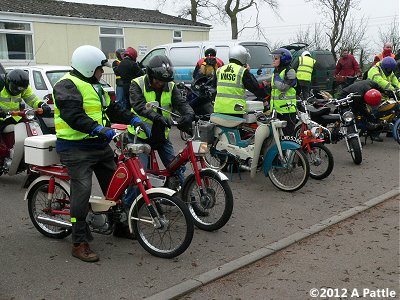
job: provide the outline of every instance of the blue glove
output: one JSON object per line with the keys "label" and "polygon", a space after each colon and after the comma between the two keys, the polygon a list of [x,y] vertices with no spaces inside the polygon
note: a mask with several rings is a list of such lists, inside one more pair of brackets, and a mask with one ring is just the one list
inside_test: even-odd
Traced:
{"label": "blue glove", "polygon": [[132,118],[130,122],[131,126],[136,127],[134,128],[140,127],[145,133],[148,138],[152,137],[151,136],[151,131],[148,125],[141,120],[138,116],[136,116]]}
{"label": "blue glove", "polygon": [[115,135],[115,131],[112,129],[108,127],[105,127],[101,125],[99,125],[94,128],[94,130],[89,134],[92,136],[98,136],[98,137],[103,139],[108,142],[110,142],[114,136]]}

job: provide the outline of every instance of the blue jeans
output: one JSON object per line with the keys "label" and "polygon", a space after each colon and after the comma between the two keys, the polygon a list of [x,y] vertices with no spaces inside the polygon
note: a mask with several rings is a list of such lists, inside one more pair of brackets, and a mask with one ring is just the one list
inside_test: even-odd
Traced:
{"label": "blue jeans", "polygon": [[[157,151],[164,166],[168,166],[175,157],[175,153],[171,142],[168,138],[162,146],[162,147],[158,148]],[[124,198],[124,204],[129,207],[137,196],[139,192],[136,187],[129,187]],[[175,173],[178,177],[182,187],[184,180],[184,173],[186,169],[185,166],[181,166]],[[143,166],[148,170],[149,164],[149,157],[144,154],[139,154],[139,158]],[[138,138],[136,143],[146,144],[146,140]],[[133,144],[133,137],[129,136],[128,141]]]}
{"label": "blue jeans", "polygon": [[126,103],[124,95],[124,90],[122,86],[116,86],[116,101],[120,106],[122,108],[126,109]]}
{"label": "blue jeans", "polygon": [[109,145],[103,149],[82,149],[74,148],[59,152],[61,163],[67,166],[70,179],[70,207],[71,219],[75,218],[77,222],[72,222],[72,239],[73,243],[90,242],[93,238],[86,220],[89,209],[89,199],[91,194],[92,184],[92,174],[94,172],[104,195],[105,195],[115,170],[114,153]]}

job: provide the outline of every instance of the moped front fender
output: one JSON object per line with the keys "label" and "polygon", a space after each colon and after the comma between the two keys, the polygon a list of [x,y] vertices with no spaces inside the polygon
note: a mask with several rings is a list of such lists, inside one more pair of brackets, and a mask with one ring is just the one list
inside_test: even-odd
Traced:
{"label": "moped front fender", "polygon": [[[275,144],[270,148],[269,148],[264,158],[263,168],[264,170],[264,175],[268,177],[268,173],[272,165],[272,163],[278,152],[278,149],[276,144]],[[281,146],[282,150],[296,150],[301,148],[302,147],[298,144],[294,142],[290,141],[281,141]]]}
{"label": "moped front fender", "polygon": [[[28,198],[28,194],[29,195],[32,189],[36,184],[40,182],[45,181],[45,182],[50,180],[51,176],[45,175],[43,175],[34,180],[29,186],[25,194],[24,198],[25,202]],[[70,195],[70,184],[67,182],[56,177],[55,178],[55,182],[57,183],[64,188],[66,192]]]}
{"label": "moped front fender", "polygon": [[[211,172],[215,173],[216,176],[222,181],[227,181],[229,180],[227,176],[221,172],[217,170],[210,168],[205,168],[200,170],[200,173],[207,170],[207,171],[211,171]],[[192,172],[192,174],[188,175],[185,180],[184,185],[182,188],[183,191],[185,188],[186,183],[189,182],[190,178],[194,177],[195,176]]]}
{"label": "moped front fender", "polygon": [[[146,190],[146,194],[150,194],[159,193],[167,194],[168,196],[172,196],[177,192],[171,189],[162,187],[156,187],[158,188],[153,188]],[[133,210],[135,209],[137,204],[139,200],[143,198],[143,195],[140,193],[135,199],[132,204],[129,211],[128,218],[132,215]],[[132,224],[133,223],[128,221],[129,227],[129,229],[132,234],[133,231]]]}

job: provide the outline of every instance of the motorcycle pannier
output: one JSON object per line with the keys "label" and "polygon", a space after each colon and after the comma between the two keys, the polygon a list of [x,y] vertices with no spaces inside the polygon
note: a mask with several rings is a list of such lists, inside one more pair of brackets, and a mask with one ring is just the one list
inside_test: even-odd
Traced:
{"label": "motorcycle pannier", "polygon": [[206,123],[202,124],[199,124],[199,133],[200,139],[202,142],[206,142],[209,144],[213,143],[214,139],[214,131],[215,125],[211,123]]}
{"label": "motorcycle pannier", "polygon": [[55,148],[56,142],[56,135],[52,134],[45,135],[35,136],[26,138],[24,143],[25,157],[25,163],[29,164],[41,166],[48,166],[54,164],[59,164],[60,162],[59,157],[57,153]]}

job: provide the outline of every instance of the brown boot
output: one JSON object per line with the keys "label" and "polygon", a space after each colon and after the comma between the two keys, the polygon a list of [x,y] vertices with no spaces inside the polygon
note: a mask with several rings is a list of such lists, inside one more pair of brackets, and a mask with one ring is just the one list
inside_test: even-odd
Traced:
{"label": "brown boot", "polygon": [[73,246],[72,251],[72,256],[76,257],[83,261],[88,262],[95,262],[99,260],[99,256],[94,252],[91,250],[88,243],[81,243],[77,246]]}

